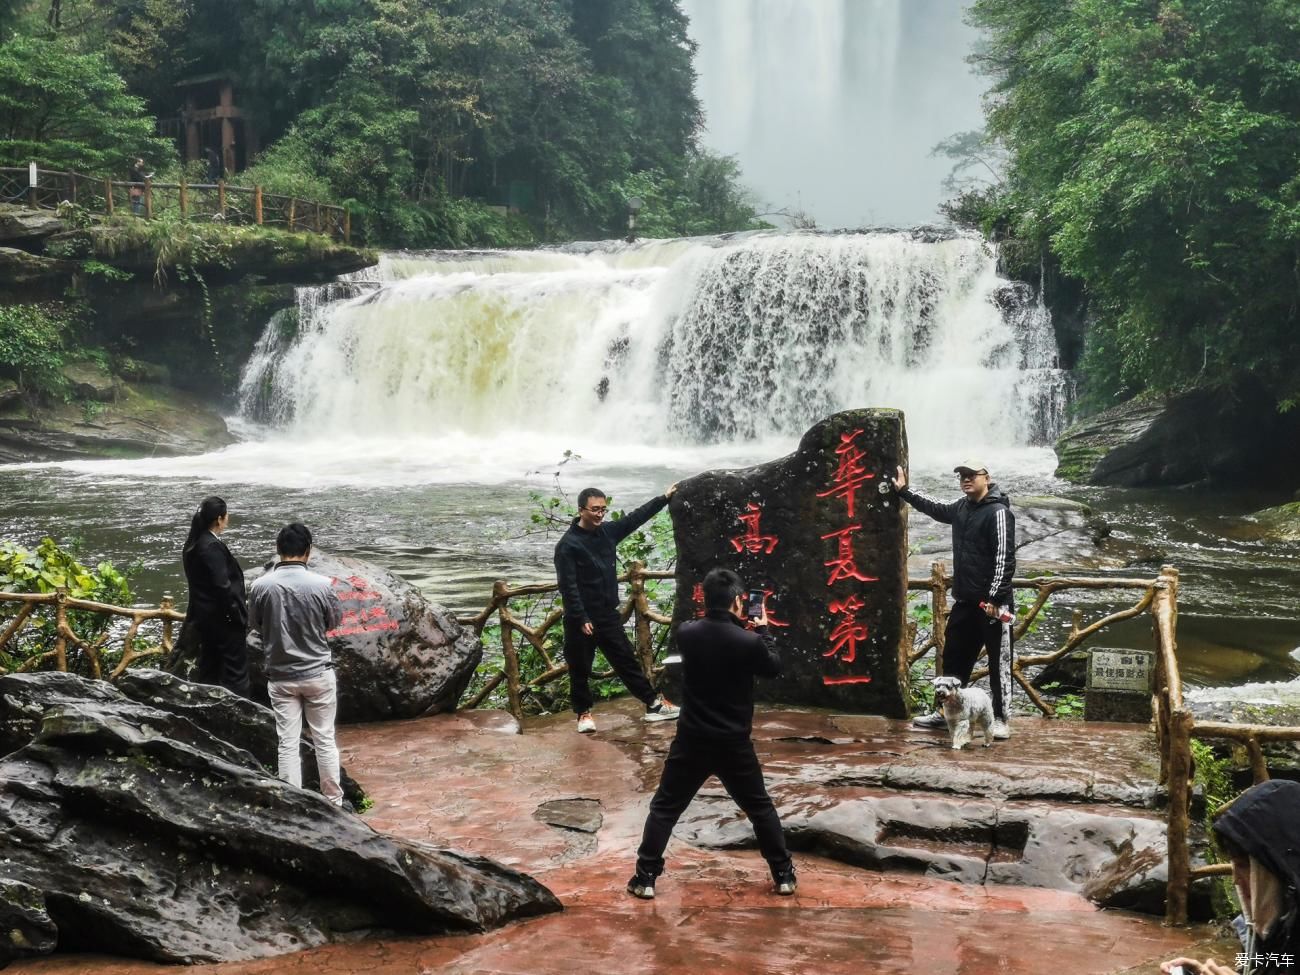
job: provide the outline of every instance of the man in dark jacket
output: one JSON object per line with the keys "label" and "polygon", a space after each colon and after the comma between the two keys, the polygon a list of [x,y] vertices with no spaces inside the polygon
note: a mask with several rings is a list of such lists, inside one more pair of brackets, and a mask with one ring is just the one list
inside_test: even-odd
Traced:
{"label": "man in dark jacket", "polygon": [[588,734],[597,730],[591,712],[593,704],[589,683],[595,653],[598,647],[630,692],[646,705],[646,721],[674,720],[680,711],[652,688],[624,631],[618,608],[617,544],[664,508],[676,489],[675,483],[660,495],[615,522],[605,523],[608,504],[606,495],[598,488],[586,488],[578,496],[579,513],[555,547],[554,559],[564,612],[564,656],[569,669],[572,707],[578,718],[577,731]]}
{"label": "man in dark jacket", "polygon": [[1233,967],[1210,959],[1202,961],[1178,957],[1162,964],[1161,972],[1172,972],[1180,965],[1185,975],[1230,975],[1291,971],[1300,953],[1300,783],[1278,779],[1256,784],[1232,802],[1216,820],[1212,830],[1232,862],[1234,884],[1243,913],[1234,921],[1244,950],[1238,953]]}
{"label": "man in dark jacket", "polygon": [[766,790],[761,766],[751,739],[755,677],[775,677],[781,673],[781,661],[769,631],[765,608],[750,632],[744,616],[745,587],[735,572],[717,567],[707,574],[702,584],[706,617],[679,625],[675,643],[681,658],[683,689],[682,714],[644,828],[635,874],[626,889],[637,898],[653,899],[655,881],[664,868],[663,854],[674,826],[706,780],[714,774],[750,820],[762,854],[772,872],[775,892],[783,896],[795,893],[796,878],[777,812]]}
{"label": "man in dark jacket", "polygon": [[[967,685],[981,649],[987,649],[994,719],[993,737],[1006,740],[1010,735],[1008,719],[1011,688],[1012,633],[1014,621],[1012,580],[1015,569],[1015,523],[1008,496],[991,481],[985,465],[967,460],[955,468],[964,497],[952,502],[942,502],[908,490],[906,474],[900,466],[893,482],[900,497],[921,512],[941,522],[952,525],[953,567],[952,593],[954,601],[946,624],[942,675],[956,677]],[[941,711],[914,719],[916,727],[946,728]]]}

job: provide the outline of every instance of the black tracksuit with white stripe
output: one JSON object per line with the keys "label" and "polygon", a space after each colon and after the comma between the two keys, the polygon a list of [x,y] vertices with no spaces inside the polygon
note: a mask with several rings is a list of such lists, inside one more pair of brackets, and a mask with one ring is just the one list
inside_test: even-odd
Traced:
{"label": "black tracksuit with white stripe", "polygon": [[954,569],[952,592],[954,600],[945,631],[944,674],[968,682],[982,647],[988,651],[991,695],[995,717],[1004,721],[1011,691],[1012,624],[988,617],[978,604],[987,601],[1001,607],[1013,608],[1012,580],[1015,570],[1015,520],[1010,508],[1010,498],[992,482],[983,499],[975,503],[965,497],[945,503],[905,489],[898,494],[920,512],[952,526]]}

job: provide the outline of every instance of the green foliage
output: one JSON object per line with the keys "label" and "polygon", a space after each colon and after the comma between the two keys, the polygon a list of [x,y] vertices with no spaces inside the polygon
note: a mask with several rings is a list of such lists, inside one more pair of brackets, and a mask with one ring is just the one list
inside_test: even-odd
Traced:
{"label": "green foliage", "polygon": [[[1205,806],[1203,825],[1212,837],[1209,828],[1222,807],[1237,796],[1238,792],[1233,783],[1233,765],[1231,757],[1218,755],[1210,744],[1194,737],[1190,742],[1193,763],[1194,783],[1202,790]],[[1231,877],[1217,877],[1211,897],[1215,917],[1230,918],[1239,910]],[[1225,857],[1213,842],[1206,849],[1207,862],[1225,862]]]}
{"label": "green foliage", "polygon": [[91,277],[111,282],[118,282],[130,280],[133,276],[130,272],[113,266],[94,259],[90,259],[83,262],[81,266],[81,272]]}
{"label": "green foliage", "polygon": [[1084,715],[1085,702],[1083,697],[1076,693],[1059,691],[1061,685],[1058,681],[1043,685],[1042,690],[1047,693],[1054,710],[1056,718],[1082,720]]}
{"label": "green foliage", "polygon": [[[71,546],[61,549],[53,538],[45,537],[32,551],[9,540],[0,539],[0,591],[19,593],[51,593],[63,587],[71,598],[129,606],[134,600],[128,576],[107,562],[100,562],[93,570],[77,560]],[[43,608],[33,615],[13,640],[0,649],[0,669],[12,670],[30,658],[48,652],[57,636],[54,613]],[[78,636],[93,643],[105,633],[109,625],[108,617],[83,611],[73,611],[68,614],[69,625]],[[19,613],[20,603],[0,603],[0,631]],[[70,667],[78,662],[75,654]]]}
{"label": "green foliage", "polygon": [[123,173],[136,155],[160,160],[172,154],[170,144],[154,136],[154,120],[146,114],[144,101],[128,93],[124,82],[101,53],[79,53],[61,38],[43,38],[13,34],[0,43],[0,166],[23,166],[32,160],[48,168],[95,174]]}
{"label": "green foliage", "polygon": [[1300,393],[1300,250],[1300,5],[1291,0],[974,0],[970,18],[989,38],[974,60],[994,80],[987,117],[988,137],[1010,153],[1003,186],[970,192],[952,206],[963,219],[990,229],[996,225],[1040,255],[1047,254],[1086,286],[1096,322],[1086,337],[1082,373],[1093,406],[1141,391],[1229,377],[1244,369],[1262,378],[1283,401]]}
{"label": "green foliage", "polygon": [[[729,231],[765,229],[773,226],[757,218],[757,208],[752,198],[739,184],[740,172],[735,158],[718,156],[705,151],[693,151],[686,157],[684,170],[671,174],[657,168],[636,173],[615,186],[611,208],[615,213],[633,197],[639,198],[645,203],[637,221],[636,236],[655,238],[705,235]],[[615,224],[608,231],[616,235],[622,228]]]}
{"label": "green foliage", "polygon": [[0,374],[13,378],[24,392],[32,399],[60,395],[67,385],[61,371],[64,364],[65,340],[68,324],[56,307],[32,304],[0,306]]}

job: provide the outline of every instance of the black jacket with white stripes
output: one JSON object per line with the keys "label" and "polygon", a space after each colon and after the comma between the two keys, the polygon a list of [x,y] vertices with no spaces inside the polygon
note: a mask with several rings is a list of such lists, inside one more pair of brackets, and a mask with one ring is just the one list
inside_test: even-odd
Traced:
{"label": "black jacket with white stripes", "polygon": [[1010,498],[994,483],[990,483],[988,491],[980,502],[972,502],[964,496],[956,501],[945,503],[905,489],[898,494],[918,510],[941,522],[952,525],[954,571],[952,592],[955,600],[974,602],[990,601],[1000,606],[1011,606],[1013,595],[1011,583],[1016,568],[1015,549],[1015,520],[1010,508]]}

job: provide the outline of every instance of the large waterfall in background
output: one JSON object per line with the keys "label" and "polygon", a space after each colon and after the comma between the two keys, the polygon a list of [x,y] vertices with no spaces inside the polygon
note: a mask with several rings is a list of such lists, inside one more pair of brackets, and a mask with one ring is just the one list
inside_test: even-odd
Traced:
{"label": "large waterfall in background", "polygon": [[840,409],[869,406],[903,408],[913,445],[958,451],[1041,443],[1058,433],[1066,397],[1066,378],[1056,366],[1051,322],[1028,288],[998,277],[993,250],[978,237],[914,232],[831,235],[779,233],[546,251],[388,255],[368,279],[303,291],[298,309],[273,319],[244,374],[241,398],[245,415],[305,438],[346,436],[493,438],[505,431],[616,444],[677,445],[765,440],[789,441],[821,417]]}
{"label": "large waterfall in background", "polygon": [[980,99],[985,84],[964,61],[977,43],[978,33],[963,22],[964,0],[682,0],[697,48],[698,91],[706,117],[703,141],[713,150],[739,158],[745,182],[772,208],[802,207],[824,227],[917,224],[933,218],[950,161],[929,156],[934,145],[951,134],[983,127]]}

